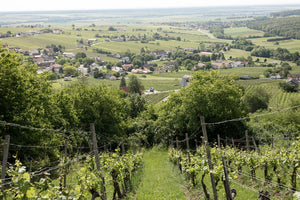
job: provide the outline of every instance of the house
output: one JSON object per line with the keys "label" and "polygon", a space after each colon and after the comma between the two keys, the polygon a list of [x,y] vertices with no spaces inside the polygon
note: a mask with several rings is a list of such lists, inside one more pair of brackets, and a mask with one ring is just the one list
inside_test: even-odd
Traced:
{"label": "house", "polygon": [[108,79],[112,81],[113,81],[117,79],[116,76],[112,76]]}
{"label": "house", "polygon": [[270,79],[282,79],[282,74],[280,73],[278,74],[274,74],[270,76]]}
{"label": "house", "polygon": [[119,53],[115,53],[111,54],[113,56],[111,57],[117,58],[121,58],[121,57]]}
{"label": "house", "polygon": [[253,76],[249,75],[243,75],[245,76],[241,76],[240,79],[243,80],[249,80],[253,78]]}
{"label": "house", "polygon": [[168,57],[168,53],[164,50],[158,50],[160,51],[156,51],[149,53],[152,55],[156,56],[157,59],[163,59]]}
{"label": "house", "polygon": [[239,67],[243,67],[246,65],[244,63],[240,61],[235,61],[237,62],[232,62],[230,63],[230,67],[234,68]]}
{"label": "house", "polygon": [[230,62],[226,61],[220,61],[216,62],[212,62],[211,65],[213,69],[227,68],[228,67]]}
{"label": "house", "polygon": [[64,77],[64,81],[72,81],[72,79],[71,75],[65,75]]}
{"label": "house", "polygon": [[191,52],[192,52],[196,49],[191,47],[189,48],[185,48],[184,51]]}
{"label": "house", "polygon": [[294,79],[287,79],[286,82],[287,83],[291,84],[295,86],[297,89],[299,86],[299,81],[298,81]]}
{"label": "house", "polygon": [[129,91],[129,87],[125,86],[121,87],[121,89],[126,93],[130,92]]}
{"label": "house", "polygon": [[37,72],[37,74],[41,74],[45,72],[49,72],[50,71],[46,68],[44,69],[39,69],[35,72]]}
{"label": "house", "polygon": [[41,33],[38,31],[34,30],[30,30],[25,32],[25,36],[39,35]]}
{"label": "house", "polygon": [[53,29],[52,32],[54,34],[61,34],[62,32],[62,30],[60,29]]}
{"label": "house", "polygon": [[88,42],[97,42],[98,40],[94,38],[90,38],[89,40],[88,38]]}
{"label": "house", "polygon": [[46,61],[36,64],[40,67],[50,67],[50,66],[55,64],[55,61],[53,60],[51,61]]}
{"label": "house", "polygon": [[112,41],[117,42],[123,42],[124,40],[124,38],[123,37],[120,37],[112,39]]}
{"label": "house", "polygon": [[294,86],[298,88],[300,83],[300,74],[289,74],[288,73],[286,82],[291,84],[296,85]]}
{"label": "house", "polygon": [[129,57],[122,57],[120,60],[121,63],[129,63],[131,61]]}
{"label": "house", "polygon": [[200,52],[199,55],[202,56],[202,55],[206,56],[210,56],[214,53],[210,52]]}
{"label": "house", "polygon": [[110,69],[113,71],[121,73],[120,72],[126,73],[125,72],[122,67],[114,66]]}
{"label": "house", "polygon": [[96,57],[92,57],[93,60],[94,58],[95,62],[104,63],[104,61],[100,58],[102,57],[97,56]]}
{"label": "house", "polygon": [[38,64],[39,63],[43,62],[46,60],[41,56],[36,56],[38,57],[33,57],[33,62]]}
{"label": "house", "polygon": [[146,68],[144,69],[133,69],[132,68],[131,73],[140,74],[150,74],[153,72]]}
{"label": "house", "polygon": [[64,52],[63,55],[65,57],[73,59],[75,58],[75,54],[70,52]]}
{"label": "house", "polygon": [[166,71],[175,69],[178,65],[178,63],[176,62],[167,62],[163,64],[163,66]]}
{"label": "house", "polygon": [[113,71],[120,73],[120,75],[125,74],[125,72],[122,67],[113,66],[111,69]]}
{"label": "house", "polygon": [[[124,86],[120,88],[126,93],[129,93],[130,89],[128,88],[130,87]],[[143,93],[144,93],[144,89],[145,91],[144,86],[141,86],[140,89],[142,92]]]}
{"label": "house", "polygon": [[133,64],[126,64],[122,65],[122,68],[126,71],[128,71],[129,68],[133,68]]}
{"label": "house", "polygon": [[62,72],[62,65],[58,64],[55,64],[51,66],[54,73],[60,73],[61,70]]}
{"label": "house", "polygon": [[117,28],[117,31],[126,31],[126,28]]}
{"label": "house", "polygon": [[99,69],[100,67],[102,71],[102,69],[97,63],[93,63],[90,65],[91,69],[92,70],[96,68],[98,68]]}
{"label": "house", "polygon": [[198,63],[198,67],[203,68],[201,67],[205,67],[206,64],[204,63]]}
{"label": "house", "polygon": [[300,81],[300,74],[288,74],[287,77],[288,79],[292,79],[295,80]]}
{"label": "house", "polygon": [[108,73],[105,75],[105,79],[110,79],[113,75]]}
{"label": "house", "polygon": [[190,81],[191,75],[185,75],[182,77],[181,84],[180,83],[181,87],[184,87],[189,85],[190,83]]}
{"label": "house", "polygon": [[77,69],[77,71],[78,71],[84,76],[88,76],[88,68],[85,68],[84,65],[80,65]]}
{"label": "house", "polygon": [[204,69],[206,65],[205,63],[198,63],[198,65],[193,67],[193,70],[196,71],[200,69]]}
{"label": "house", "polygon": [[106,43],[107,42],[110,42],[110,39],[109,38],[105,38]]}
{"label": "house", "polygon": [[35,56],[40,55],[40,54],[39,50],[35,49],[31,49],[33,50],[30,50],[30,54],[31,56]]}

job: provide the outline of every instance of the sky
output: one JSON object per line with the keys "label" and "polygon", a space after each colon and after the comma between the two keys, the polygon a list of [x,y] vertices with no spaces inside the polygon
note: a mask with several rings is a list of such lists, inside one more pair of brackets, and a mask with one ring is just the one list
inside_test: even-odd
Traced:
{"label": "sky", "polygon": [[231,6],[238,5],[236,6],[247,5],[277,5],[300,4],[299,0],[82,0],[47,0],[49,1],[41,0],[2,0],[0,7],[0,11],[35,11],[58,10],[82,10],[115,9],[130,9],[153,8],[163,8],[186,7],[196,7],[219,6]]}

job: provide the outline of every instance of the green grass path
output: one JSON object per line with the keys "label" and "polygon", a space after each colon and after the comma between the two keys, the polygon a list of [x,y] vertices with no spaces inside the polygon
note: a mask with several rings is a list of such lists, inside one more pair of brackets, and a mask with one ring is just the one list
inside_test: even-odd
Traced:
{"label": "green grass path", "polygon": [[144,170],[141,182],[139,187],[136,192],[135,199],[140,200],[167,200],[186,199],[184,191],[185,189],[183,184],[185,183],[184,177],[180,173],[177,167],[172,164],[172,163],[168,161],[168,155],[167,151],[158,150],[154,148],[145,152],[144,157]]}

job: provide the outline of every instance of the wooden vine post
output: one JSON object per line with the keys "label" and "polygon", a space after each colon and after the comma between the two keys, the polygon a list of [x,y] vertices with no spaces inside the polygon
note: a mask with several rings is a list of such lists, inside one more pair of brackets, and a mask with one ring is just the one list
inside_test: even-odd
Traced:
{"label": "wooden vine post", "polygon": [[188,133],[185,134],[186,138],[186,143],[187,151],[189,162],[190,164],[191,160],[190,157],[190,153],[189,140]]}
{"label": "wooden vine post", "polygon": [[252,141],[254,145],[257,152],[260,153],[255,141],[254,137],[252,137]]}
{"label": "wooden vine post", "polygon": [[121,137],[121,141],[122,155],[124,155],[125,154],[124,141],[123,137]]}
{"label": "wooden vine post", "polygon": [[221,148],[220,135],[219,134],[217,135],[218,147]]}
{"label": "wooden vine post", "polygon": [[[98,152],[98,148],[96,136],[94,123],[92,123],[91,122],[90,127],[92,133],[93,147],[93,149],[95,157],[96,164],[98,172],[99,171],[101,171],[100,159],[99,158]],[[100,177],[102,181],[101,186],[101,187],[103,194],[102,199],[105,200],[107,199],[106,194],[105,181],[103,176],[101,172],[100,173]]]}
{"label": "wooden vine post", "polygon": [[68,146],[67,142],[67,138],[65,138],[65,144],[64,155],[65,159],[64,157],[65,162],[64,165],[65,163],[64,172],[64,188],[66,188],[67,176],[67,164],[66,166],[67,158],[67,144]]}
{"label": "wooden vine post", "polygon": [[246,143],[246,148],[249,153],[250,150],[249,141],[248,134],[248,130],[245,131]]}
{"label": "wooden vine post", "polygon": [[[205,118],[202,116],[200,117],[201,121],[202,130],[204,138],[204,142],[206,150],[207,157],[209,166],[210,171],[211,170],[213,170],[213,166],[212,166],[210,150],[208,143],[208,139],[206,129]],[[210,173],[211,180],[214,197],[214,200],[218,200],[216,187],[215,182],[214,174],[212,173]]]}
{"label": "wooden vine post", "polygon": [[[2,165],[1,180],[1,184],[5,184],[5,179],[6,169],[8,157],[9,150],[10,140],[10,135],[6,135],[5,138],[4,148],[3,155]],[[2,195],[3,194],[4,186],[2,185],[1,187],[2,191]],[[3,199],[3,196],[1,195],[0,199]]]}
{"label": "wooden vine post", "polygon": [[228,171],[226,165],[225,159],[223,155],[222,158],[222,160],[224,173],[225,177],[225,188],[226,196],[227,200],[233,200],[231,192],[230,183],[229,185]]}

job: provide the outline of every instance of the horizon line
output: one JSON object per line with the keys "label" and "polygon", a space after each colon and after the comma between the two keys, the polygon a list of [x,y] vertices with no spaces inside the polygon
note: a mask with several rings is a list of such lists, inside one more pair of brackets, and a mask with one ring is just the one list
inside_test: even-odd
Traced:
{"label": "horizon line", "polygon": [[[238,7],[251,6],[255,7],[260,6],[293,6],[295,5],[300,6],[300,3],[290,4],[279,3],[277,4],[255,4],[235,5],[221,5],[223,6],[218,5],[214,5],[196,6],[188,6],[184,7],[180,6],[168,7],[156,7],[146,8],[148,7],[142,8],[106,8],[92,9],[88,8],[84,9],[70,9],[68,10],[64,9],[52,10],[19,10],[1,11],[0,9],[0,13],[19,13],[38,12],[63,12],[68,11],[68,12],[72,11],[76,12],[81,11],[100,11],[119,10],[151,10],[170,9],[178,9],[182,8],[187,9],[208,8],[213,8],[213,7],[217,8],[232,7]],[[298,8],[294,9],[297,10],[297,9]]]}

